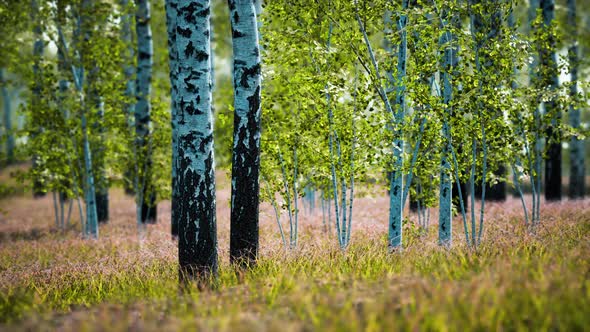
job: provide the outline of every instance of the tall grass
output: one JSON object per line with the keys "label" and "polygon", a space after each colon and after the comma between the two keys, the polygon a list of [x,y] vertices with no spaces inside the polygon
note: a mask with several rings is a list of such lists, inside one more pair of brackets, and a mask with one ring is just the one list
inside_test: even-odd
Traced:
{"label": "tall grass", "polygon": [[[549,205],[545,211],[542,225],[535,234],[526,233],[517,199],[505,205],[492,205],[486,219],[490,221],[482,244],[475,252],[459,241],[450,250],[437,246],[436,224],[424,235],[410,222],[406,223],[405,250],[388,254],[385,227],[369,212],[379,208],[379,198],[360,198],[358,205],[361,209],[350,247],[343,253],[333,237],[322,232],[321,210],[304,222],[298,249],[284,252],[267,205],[262,214],[268,213],[261,226],[262,253],[258,265],[246,271],[236,271],[228,264],[227,249],[228,232],[226,210],[219,210],[221,267],[218,279],[213,289],[202,291],[192,289],[185,293],[179,291],[176,249],[167,232],[169,221],[163,220],[150,230],[148,240],[141,242],[137,239],[125,199],[121,196],[113,208],[114,218],[97,241],[81,240],[75,228],[65,233],[51,232],[43,223],[51,224],[49,213],[46,221],[22,219],[20,228],[15,221],[7,221],[2,232],[39,229],[36,238],[3,236],[0,244],[0,329],[15,330],[150,330],[195,329],[233,331],[274,331],[325,330],[329,331],[386,330],[583,330],[590,325],[590,212],[588,201]],[[12,201],[13,217],[19,214],[17,201]]]}

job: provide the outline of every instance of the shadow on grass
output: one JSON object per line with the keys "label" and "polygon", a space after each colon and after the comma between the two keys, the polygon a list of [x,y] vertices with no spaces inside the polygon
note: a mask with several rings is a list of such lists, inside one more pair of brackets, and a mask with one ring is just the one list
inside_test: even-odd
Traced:
{"label": "shadow on grass", "polygon": [[47,236],[49,230],[38,228],[34,228],[32,229],[23,231],[5,232],[0,232],[0,244],[8,242],[12,242],[21,240],[26,241],[35,241]]}
{"label": "shadow on grass", "polygon": [[67,233],[71,231],[75,231],[77,225],[70,224],[63,230],[59,230],[55,228],[49,228],[51,229],[36,227],[31,229],[25,230],[14,231],[6,232],[0,232],[0,244],[19,241],[36,241],[46,237],[50,235],[57,234],[63,234]]}

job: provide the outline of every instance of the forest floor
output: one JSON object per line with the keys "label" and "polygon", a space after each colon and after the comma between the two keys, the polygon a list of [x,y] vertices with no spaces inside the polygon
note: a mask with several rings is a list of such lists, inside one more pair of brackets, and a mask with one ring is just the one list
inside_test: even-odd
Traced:
{"label": "forest floor", "polygon": [[432,223],[425,236],[411,222],[405,224],[404,251],[388,253],[386,243],[388,201],[384,190],[369,191],[355,200],[352,243],[344,253],[339,249],[335,235],[324,231],[319,203],[314,212],[302,211],[299,240],[296,249],[284,251],[271,207],[266,203],[261,206],[261,248],[259,264],[247,272],[236,273],[229,264],[229,188],[226,176],[219,176],[217,208],[220,266],[218,285],[214,290],[179,292],[176,243],[170,237],[170,203],[165,201],[158,205],[158,224],[149,226],[145,239],[139,240],[135,219],[134,200],[116,189],[111,192],[110,223],[100,226],[100,240],[82,239],[75,205],[72,224],[65,232],[55,231],[52,196],[34,200],[26,193],[0,199],[0,330],[50,330],[73,331],[157,330],[274,331],[443,330],[561,330],[582,331],[590,327],[590,200],[543,204],[541,224],[534,234],[526,231],[520,200],[511,197],[504,204],[488,203],[483,240],[477,251],[466,247],[461,217],[454,220],[454,245],[450,250],[437,246],[436,212],[431,215]]}

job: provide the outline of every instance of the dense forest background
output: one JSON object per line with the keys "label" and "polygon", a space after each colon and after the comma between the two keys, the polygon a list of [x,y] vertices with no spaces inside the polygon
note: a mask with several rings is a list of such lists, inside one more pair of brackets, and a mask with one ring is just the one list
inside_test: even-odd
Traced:
{"label": "dense forest background", "polygon": [[[40,1],[41,7],[38,13],[34,13],[29,2],[4,1],[2,8],[2,26],[4,38],[2,48],[3,87],[2,108],[11,111],[2,117],[3,133],[2,156],[5,161],[26,160],[31,151],[29,147],[31,101],[33,74],[35,26],[42,27],[41,35],[44,45],[43,56],[37,60],[41,66],[52,70],[43,70],[43,90],[52,89],[60,77],[57,72],[59,37],[56,29],[57,3]],[[119,2],[98,2],[92,17],[95,32],[92,37],[92,56],[101,70],[101,97],[105,106],[104,128],[120,127],[123,114],[125,76],[123,71],[127,47],[136,48],[135,41],[122,38],[122,15],[132,7],[124,9]],[[227,4],[223,1],[212,1],[212,47],[215,59],[214,64],[215,74],[214,103],[217,167],[228,168],[231,160],[233,113],[231,107],[233,99],[231,62],[232,58],[231,34],[229,25]],[[170,84],[168,73],[168,53],[164,1],[151,1],[151,25],[153,40],[153,92],[150,97],[154,124],[154,149],[165,145],[166,140],[170,140],[169,113]],[[572,34],[569,30],[572,26],[568,13],[566,1],[556,1],[554,26],[559,38],[556,47],[560,69],[559,80],[562,86],[571,80],[567,64],[568,49],[576,36],[580,51],[579,64],[579,78],[582,83],[586,81],[588,66],[585,55],[588,48],[588,5],[581,1],[576,6],[577,35]],[[510,11],[515,21],[514,32],[521,37],[530,35],[527,20],[531,12],[528,3],[524,2],[505,3],[503,11]],[[116,182],[121,180],[121,169],[126,167],[108,163],[109,181]],[[286,21],[268,28],[270,38],[274,33],[283,34],[282,38],[287,38],[289,27]],[[121,137],[114,138],[109,131],[107,142],[110,151],[120,152]],[[300,14],[307,10],[304,3],[277,3],[277,6],[292,7]],[[283,12],[263,13],[261,20],[280,20]],[[563,176],[569,176],[569,153],[563,153]],[[72,13],[61,13],[70,19],[62,28],[66,33],[72,33]],[[384,37],[375,27],[372,38],[377,46],[381,46],[379,39]],[[169,183],[166,178],[170,173],[164,168],[157,168],[161,173],[162,184]],[[316,22],[318,31],[327,32],[327,22]],[[582,108],[582,124],[587,127],[588,115]],[[127,61],[135,64],[135,59],[131,56]],[[570,149],[569,145],[564,141],[564,149]],[[522,69],[521,76],[526,76],[526,69]],[[262,43],[274,43],[261,38]],[[590,151],[586,143],[586,155]],[[276,9],[271,2],[268,7]],[[269,100],[267,106],[271,106],[273,101]],[[533,50],[527,49],[528,54],[532,54]],[[566,113],[563,122],[568,122]],[[131,24],[130,28],[134,31],[135,25]],[[65,0],[62,6],[69,6]],[[442,8],[445,4],[441,3],[437,5]],[[505,15],[503,23],[508,23]],[[270,80],[266,86],[272,87]],[[162,151],[162,159],[167,152]]]}
{"label": "dense forest background", "polygon": [[[238,173],[260,174],[249,189],[233,187],[232,201],[250,190],[256,193],[252,206],[258,206],[258,192],[275,207],[277,224],[287,247],[280,216],[286,212],[289,226],[289,246],[296,246],[300,198],[315,204],[316,192],[334,215],[340,247],[346,248],[351,237],[354,185],[378,183],[390,186],[390,246],[401,247],[403,210],[407,200],[423,221],[426,209],[439,207],[440,243],[450,243],[452,214],[462,215],[466,241],[475,246],[481,240],[486,200],[503,201],[510,190],[522,201],[525,223],[538,224],[542,194],[547,201],[584,197],[589,147],[585,142],[588,131],[587,93],[588,7],[571,0],[565,3],[549,1],[514,2],[454,1],[351,2],[325,1],[310,4],[294,1],[255,2],[257,25],[256,50],[263,62],[237,76],[242,61],[236,54],[247,47],[232,39],[231,14],[225,1],[212,1],[210,15],[210,50],[206,50],[210,63],[214,168],[232,170],[232,183],[239,180]],[[171,30],[170,22],[181,15],[182,3],[112,1],[4,2],[2,8],[2,100],[3,106],[2,163],[30,162],[31,168],[20,168],[11,174],[29,187],[36,197],[53,194],[57,227],[68,223],[76,199],[84,234],[98,238],[98,224],[109,220],[109,187],[121,186],[136,199],[138,228],[157,221],[157,202],[171,198],[174,206],[176,174],[184,171],[177,165],[180,124],[187,100],[176,101],[173,94],[191,93],[193,76],[184,76],[185,92],[181,91],[182,70],[175,68],[185,51],[178,48],[182,26]],[[241,112],[234,92],[246,87],[259,70],[262,77],[262,118],[234,118]],[[239,151],[243,137],[238,128],[243,122],[254,137],[253,150]],[[176,237],[178,224],[172,217],[172,235]],[[475,200],[481,201],[480,216],[476,216]],[[3,191],[15,190],[3,183]]]}

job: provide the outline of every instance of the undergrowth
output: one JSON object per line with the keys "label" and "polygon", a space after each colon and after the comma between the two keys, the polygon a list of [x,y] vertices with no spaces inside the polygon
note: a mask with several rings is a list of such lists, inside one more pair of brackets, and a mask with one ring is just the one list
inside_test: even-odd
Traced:
{"label": "undergrowth", "polygon": [[[114,254],[112,246],[105,246],[99,251],[91,251],[92,243],[81,242],[68,249],[83,264],[75,268],[21,276],[12,284],[4,284],[0,297],[0,320],[12,328],[38,324],[49,327],[75,326],[84,329],[105,329],[110,327],[115,316],[122,329],[138,323],[143,329],[179,328],[196,324],[202,328],[220,330],[282,329],[361,330],[500,330],[582,330],[590,324],[589,251],[589,223],[563,222],[519,239],[511,238],[484,242],[476,251],[459,245],[447,250],[412,239],[416,243],[401,252],[389,253],[385,248],[386,238],[358,235],[353,245],[345,252],[321,241],[300,250],[289,252],[279,251],[261,258],[257,265],[246,271],[235,271],[230,265],[222,265],[213,290],[180,292],[176,262],[155,256],[136,261]],[[21,255],[33,257],[35,250],[24,250]],[[11,269],[10,262],[2,262],[3,272]],[[103,321],[106,310],[114,316]],[[138,253],[156,248],[136,248]],[[108,261],[99,260],[110,254]]]}

